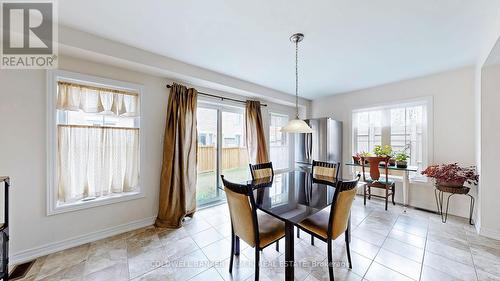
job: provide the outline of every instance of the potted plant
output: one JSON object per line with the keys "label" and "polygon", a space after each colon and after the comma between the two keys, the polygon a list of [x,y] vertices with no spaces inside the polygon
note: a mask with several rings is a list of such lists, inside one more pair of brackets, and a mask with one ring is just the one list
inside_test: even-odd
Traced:
{"label": "potted plant", "polygon": [[407,168],[407,160],[409,157],[409,155],[405,153],[407,152],[401,151],[395,155],[395,159],[397,167],[400,168]]}
{"label": "potted plant", "polygon": [[[368,157],[372,157],[372,154],[368,152],[362,151],[364,152],[362,152],[358,154],[360,158],[360,163],[361,161],[361,157],[365,158]],[[366,159],[364,164],[368,164],[368,162]],[[360,164],[362,164],[361,162]]]}
{"label": "potted plant", "polygon": [[361,158],[360,153],[356,153],[356,154],[352,156],[353,160],[354,163],[357,164],[361,164],[360,161]]}
{"label": "potted plant", "polygon": [[380,145],[376,145],[373,152],[377,157],[391,157],[392,155],[392,147],[389,145],[382,146]]}
{"label": "potted plant", "polygon": [[453,187],[460,188],[466,183],[470,184],[477,185],[479,180],[479,175],[477,174],[475,166],[463,167],[459,166],[456,162],[451,164],[432,165],[426,168],[421,174],[431,178],[435,179],[437,185],[449,187]]}
{"label": "potted plant", "polygon": [[[392,157],[393,153],[392,151],[392,147],[389,145],[382,146],[380,145],[376,145],[373,152],[377,157],[382,158]],[[385,161],[381,161],[379,165],[381,166],[385,166],[386,165]],[[390,165],[390,162],[386,164]]]}

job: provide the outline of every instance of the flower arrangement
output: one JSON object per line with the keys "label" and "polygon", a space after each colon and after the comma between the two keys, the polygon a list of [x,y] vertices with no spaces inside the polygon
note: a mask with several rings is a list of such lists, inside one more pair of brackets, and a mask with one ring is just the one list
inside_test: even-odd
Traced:
{"label": "flower arrangement", "polygon": [[436,180],[436,184],[444,186],[461,187],[466,183],[470,184],[477,185],[479,180],[479,176],[476,171],[476,166],[462,167],[456,163],[450,164],[432,165],[426,168],[426,169],[420,173]]}

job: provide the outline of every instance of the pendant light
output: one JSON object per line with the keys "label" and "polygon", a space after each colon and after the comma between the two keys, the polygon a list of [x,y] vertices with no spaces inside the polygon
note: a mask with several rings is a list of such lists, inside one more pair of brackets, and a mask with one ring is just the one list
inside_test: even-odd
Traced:
{"label": "pendant light", "polygon": [[302,41],[305,36],[301,33],[296,33],[291,36],[290,39],[291,42],[295,43],[295,49],[296,53],[295,60],[295,92],[296,114],[296,118],[290,121],[286,126],[281,129],[281,132],[296,133],[312,133],[313,131],[309,125],[304,121],[299,118],[298,97],[298,43]]}

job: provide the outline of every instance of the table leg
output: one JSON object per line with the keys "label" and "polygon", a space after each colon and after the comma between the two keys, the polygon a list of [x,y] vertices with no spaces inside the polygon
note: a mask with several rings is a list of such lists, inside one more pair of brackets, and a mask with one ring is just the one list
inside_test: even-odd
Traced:
{"label": "table leg", "polygon": [[404,212],[408,211],[407,210],[408,201],[409,185],[410,185],[409,180],[409,173],[408,171],[404,171],[403,176],[403,200]]}
{"label": "table leg", "polygon": [[294,226],[293,224],[289,222],[285,222],[285,280],[288,281],[293,281],[294,279]]}

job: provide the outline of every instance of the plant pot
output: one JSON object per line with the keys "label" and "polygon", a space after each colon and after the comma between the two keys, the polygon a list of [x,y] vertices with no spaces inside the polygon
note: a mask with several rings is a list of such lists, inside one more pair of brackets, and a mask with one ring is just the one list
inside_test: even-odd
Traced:
{"label": "plant pot", "polygon": [[360,157],[356,156],[352,156],[354,164],[355,163],[356,164],[360,164]]}
{"label": "plant pot", "polygon": [[448,187],[461,188],[462,188],[465,182],[465,180],[447,181],[438,180],[436,181],[437,185]]}
{"label": "plant pot", "polygon": [[409,167],[407,165],[407,161],[398,161],[396,162],[397,168],[405,168]]}
{"label": "plant pot", "polygon": [[396,160],[392,158],[390,159],[389,160],[389,166],[396,166]]}

